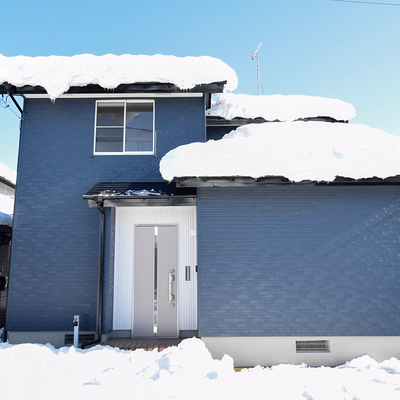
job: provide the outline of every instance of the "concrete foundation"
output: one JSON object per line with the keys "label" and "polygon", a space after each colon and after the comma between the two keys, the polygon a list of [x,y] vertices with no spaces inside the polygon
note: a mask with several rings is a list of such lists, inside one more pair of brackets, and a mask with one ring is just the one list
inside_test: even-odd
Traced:
{"label": "concrete foundation", "polygon": [[[393,357],[400,358],[400,336],[380,337],[328,337],[201,337],[214,358],[221,359],[225,353],[233,358],[235,367],[269,366],[279,364],[296,364],[305,363],[310,366],[337,366],[363,355],[368,355],[380,362]],[[323,352],[296,352],[296,341],[315,341],[328,340],[329,351]]]}

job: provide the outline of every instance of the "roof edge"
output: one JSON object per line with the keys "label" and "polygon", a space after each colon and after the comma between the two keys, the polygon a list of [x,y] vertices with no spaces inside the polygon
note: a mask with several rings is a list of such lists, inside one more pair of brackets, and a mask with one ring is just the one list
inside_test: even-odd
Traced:
{"label": "roof edge", "polygon": [[364,185],[400,185],[400,175],[385,178],[385,179],[376,177],[357,179],[337,176],[334,181],[321,181],[305,180],[298,182],[291,181],[283,176],[266,176],[259,178],[237,176],[227,177],[182,177],[176,178],[176,187],[246,187],[263,186],[280,186],[284,185],[311,186],[341,186]]}
{"label": "roof edge", "polygon": [[[191,89],[181,89],[176,85],[171,83],[149,82],[126,84],[121,84],[114,88],[110,89],[105,88],[97,84],[90,84],[83,86],[75,86],[68,88],[70,89],[63,94],[96,94],[113,93],[117,94],[132,93],[222,93],[227,82],[225,79],[225,81],[213,82],[207,84],[203,83],[195,86]],[[8,94],[11,88],[12,94],[23,95],[48,94],[43,86],[33,86],[27,85],[19,87],[4,82],[0,84],[0,94]]]}
{"label": "roof edge", "polygon": [[16,186],[13,182],[2,176],[0,176],[0,183],[2,183],[12,188],[13,189],[15,189]]}
{"label": "roof edge", "polygon": [[207,126],[241,126],[251,124],[257,124],[271,122],[295,122],[299,121],[306,122],[319,122],[344,123],[348,123],[348,120],[337,120],[331,117],[327,116],[306,117],[297,119],[292,121],[282,121],[277,119],[272,121],[273,120],[266,120],[262,117],[252,118],[236,117],[231,119],[227,119],[223,117],[219,116],[210,115],[206,115],[206,120]]}

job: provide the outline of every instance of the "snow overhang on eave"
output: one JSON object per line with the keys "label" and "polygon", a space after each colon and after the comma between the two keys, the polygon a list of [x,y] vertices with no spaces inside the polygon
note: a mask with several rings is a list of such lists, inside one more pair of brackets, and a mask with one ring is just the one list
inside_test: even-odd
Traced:
{"label": "snow overhang on eave", "polygon": [[342,185],[348,186],[355,185],[400,185],[400,175],[389,177],[385,179],[375,177],[362,179],[355,179],[343,177],[338,177],[333,181],[329,182],[325,181],[317,181],[305,180],[298,182],[294,182],[282,176],[266,176],[261,178],[243,177],[239,176],[231,177],[182,177],[176,178],[176,186],[181,188],[190,187],[243,187],[266,186],[293,185],[307,185],[311,186]]}
{"label": "snow overhang on eave", "polygon": [[0,176],[0,183],[2,183],[9,187],[13,189],[15,189],[15,184],[4,177]]}
{"label": "snow overhang on eave", "polygon": [[[87,193],[82,196],[84,200],[88,200],[89,207],[95,207],[99,206],[106,207],[137,207],[160,206],[191,206],[196,205],[196,201],[197,197],[195,188],[178,188],[175,183],[159,182],[100,182],[93,186]],[[123,194],[129,191],[142,191],[154,191],[155,195],[129,195]]]}
{"label": "snow overhang on eave", "polygon": [[[123,95],[130,94],[148,93],[191,94],[195,93],[200,94],[222,93],[227,82],[228,81],[222,81],[205,84],[200,84],[195,86],[191,89],[183,90],[178,88],[175,84],[169,83],[150,82],[127,84],[122,84],[112,89],[107,89],[95,84],[91,84],[80,87],[71,87],[62,95],[88,96],[110,94],[114,95],[119,94]],[[46,90],[41,86],[27,86],[17,87],[4,82],[0,86],[0,94],[7,94],[11,86],[13,95],[14,94],[22,95],[26,97],[34,97],[41,96],[48,97]]]}
{"label": "snow overhang on eave", "polygon": [[[255,118],[250,118],[236,117],[230,120],[219,116],[210,115],[206,115],[206,123],[207,127],[216,126],[232,126],[237,127],[250,124],[258,124],[268,122],[286,122],[284,121],[275,120],[273,121],[268,121],[261,117]],[[314,117],[300,118],[290,122],[302,121],[306,122],[311,121],[317,121],[337,123],[348,123],[348,121],[342,120],[337,120],[331,117],[323,116],[317,116],[319,117]]]}

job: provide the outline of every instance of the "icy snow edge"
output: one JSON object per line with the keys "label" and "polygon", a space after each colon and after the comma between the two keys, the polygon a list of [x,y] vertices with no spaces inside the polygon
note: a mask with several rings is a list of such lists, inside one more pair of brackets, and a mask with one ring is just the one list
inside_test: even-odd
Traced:
{"label": "icy snow edge", "polygon": [[237,77],[235,71],[222,61],[218,59],[206,56],[196,57],[181,57],[161,55],[123,55],[119,56],[110,54],[99,56],[88,54],[77,55],[70,57],[63,56],[31,57],[24,56],[6,57],[0,54],[0,83],[7,82],[18,87],[27,85],[44,87],[52,100],[67,92],[70,87],[76,86],[81,87],[90,84],[97,84],[106,89],[113,89],[122,84],[128,84],[149,82],[168,83],[174,84],[183,90],[192,88],[197,85],[223,81],[227,80],[226,90],[234,90],[237,86]]}
{"label": "icy snow edge", "polygon": [[176,177],[230,177],[239,176],[257,178],[268,176],[283,176],[294,182],[300,182],[304,180],[323,181],[329,182],[340,176],[357,179],[376,177],[384,178],[400,174],[400,138],[366,126],[340,123],[316,122],[302,122],[270,122],[243,126],[224,136],[222,140],[184,145],[169,152],[161,159],[160,170],[164,179],[170,181]]}
{"label": "icy snow edge", "polygon": [[0,211],[0,225],[3,225],[12,227],[13,216],[8,214],[6,214]]}
{"label": "icy snow edge", "polygon": [[221,95],[214,105],[207,111],[207,115],[223,117],[229,121],[236,117],[253,119],[258,118],[263,118],[267,121],[294,121],[302,118],[323,117],[330,117],[339,121],[347,121],[355,117],[355,108],[350,104],[338,99],[333,99],[314,96],[296,95],[265,95],[255,96],[240,94],[227,93]]}

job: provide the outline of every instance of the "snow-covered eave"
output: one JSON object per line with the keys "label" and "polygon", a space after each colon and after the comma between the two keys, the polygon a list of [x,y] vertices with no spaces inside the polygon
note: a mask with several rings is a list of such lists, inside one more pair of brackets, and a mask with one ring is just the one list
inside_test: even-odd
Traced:
{"label": "snow-covered eave", "polygon": [[2,212],[0,210],[0,232],[9,232],[12,227],[13,220],[13,216]]}
{"label": "snow-covered eave", "polygon": [[12,182],[6,178],[2,176],[0,176],[0,183],[2,183],[8,186],[13,189],[15,189],[15,183]]}
{"label": "snow-covered eave", "polygon": [[266,176],[258,178],[254,178],[246,176],[214,176],[192,177],[175,177],[177,187],[252,187],[259,186],[294,185],[311,186],[342,185],[350,186],[353,185],[400,185],[400,175],[384,178],[374,177],[358,179],[338,176],[332,181],[326,181],[304,180],[298,182],[292,181],[283,176]]}
{"label": "snow-covered eave", "polygon": [[[199,84],[190,89],[181,89],[176,85],[172,83],[154,82],[140,82],[128,84],[121,84],[111,89],[103,87],[97,84],[90,84],[83,86],[71,86],[63,95],[75,95],[114,94],[137,93],[203,93],[205,94],[222,93],[228,81],[218,81],[220,82],[215,82]],[[6,82],[0,84],[0,94],[4,94],[11,93],[15,95],[22,95],[25,97],[50,97],[45,88],[41,86],[33,86],[25,85],[21,87],[17,87]]]}
{"label": "snow-covered eave", "polygon": [[[236,117],[232,119],[227,119],[223,117],[211,115],[206,115],[206,122],[208,127],[215,126],[229,126],[238,127],[244,125],[265,123],[284,122],[277,119],[272,121],[263,119],[262,117],[250,118]],[[317,121],[337,123],[348,123],[350,120],[338,120],[328,116],[317,116],[315,117],[308,117],[295,119],[293,122],[303,121],[304,122],[313,121]]]}
{"label": "snow-covered eave", "polygon": [[162,55],[158,54],[153,56],[124,54],[119,56],[111,54],[100,56],[88,54],[81,54],[70,57],[60,56],[36,57],[19,56],[13,57],[6,57],[0,54],[0,84],[4,84],[4,90],[10,90],[6,83],[17,89],[20,94],[27,90],[46,92],[52,101],[70,91],[78,91],[82,89],[91,91],[99,89],[112,92],[122,85],[130,90],[148,91],[159,90],[161,85],[162,90],[174,90],[189,91],[198,90],[202,91],[207,90],[215,91],[213,84],[225,82],[223,89],[227,91],[232,91],[236,89],[238,82],[237,76],[234,70],[221,60],[209,56],[193,57],[179,57]]}
{"label": "snow-covered eave", "polygon": [[238,117],[247,118],[262,118],[266,121],[277,121],[286,122],[326,116],[338,121],[347,121],[355,117],[355,111],[353,106],[338,99],[332,99],[315,96],[295,95],[268,95],[254,96],[242,94],[224,93],[218,99],[205,113],[210,116],[219,116],[231,120]]}
{"label": "snow-covered eave", "polygon": [[88,202],[89,207],[95,207],[99,204],[105,207],[144,206],[175,206],[194,205],[196,201],[196,190],[189,188],[177,188],[175,184],[170,184],[166,182],[98,182],[85,194],[81,197]]}

